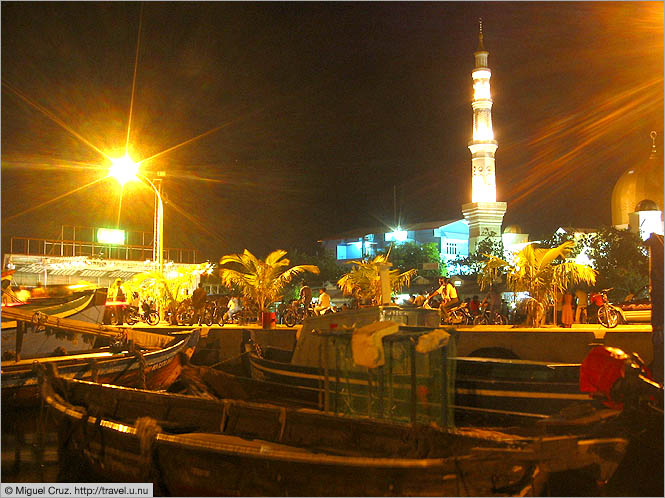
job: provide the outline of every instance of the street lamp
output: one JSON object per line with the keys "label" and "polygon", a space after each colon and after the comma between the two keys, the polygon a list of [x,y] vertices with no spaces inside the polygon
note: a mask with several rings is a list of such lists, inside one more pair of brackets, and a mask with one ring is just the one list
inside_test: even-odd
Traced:
{"label": "street lamp", "polygon": [[133,180],[138,180],[150,186],[156,194],[156,205],[155,214],[153,222],[153,261],[156,265],[159,272],[163,272],[163,203],[160,191],[153,182],[143,175],[138,173],[138,164],[133,161],[128,155],[113,160],[108,175],[113,177],[122,185]]}

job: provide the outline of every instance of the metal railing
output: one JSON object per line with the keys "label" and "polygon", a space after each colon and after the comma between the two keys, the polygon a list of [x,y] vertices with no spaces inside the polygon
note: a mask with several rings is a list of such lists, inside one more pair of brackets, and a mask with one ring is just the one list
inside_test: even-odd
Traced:
{"label": "metal railing", "polygon": [[[151,260],[153,256],[153,250],[151,245],[114,245],[78,240],[48,239],[28,237],[12,237],[10,243],[10,250],[12,254],[71,257],[85,256],[90,258],[135,261]],[[197,251],[193,249],[177,248],[164,248],[164,259],[178,263],[196,263]]]}

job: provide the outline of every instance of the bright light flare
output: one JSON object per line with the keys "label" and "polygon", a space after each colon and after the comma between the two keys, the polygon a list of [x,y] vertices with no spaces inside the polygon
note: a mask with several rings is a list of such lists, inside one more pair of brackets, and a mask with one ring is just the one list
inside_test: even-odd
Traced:
{"label": "bright light flare", "polygon": [[121,186],[130,181],[137,180],[138,170],[139,166],[127,154],[125,156],[111,160],[111,166],[109,170],[109,175],[117,180]]}

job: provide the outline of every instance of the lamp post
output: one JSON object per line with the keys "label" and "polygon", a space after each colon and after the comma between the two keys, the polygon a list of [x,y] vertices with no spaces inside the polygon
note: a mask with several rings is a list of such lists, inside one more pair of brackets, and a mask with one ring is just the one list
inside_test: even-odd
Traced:
{"label": "lamp post", "polygon": [[[156,197],[155,212],[153,222],[153,260],[159,272],[163,273],[163,202],[161,194],[161,177],[158,182],[159,188],[149,179],[145,176],[138,173],[138,165],[127,154],[124,157],[112,160],[112,165],[109,171],[109,176],[113,177],[122,185],[128,181],[137,180],[141,181],[151,187],[155,193]],[[164,176],[161,171],[158,176]]]}

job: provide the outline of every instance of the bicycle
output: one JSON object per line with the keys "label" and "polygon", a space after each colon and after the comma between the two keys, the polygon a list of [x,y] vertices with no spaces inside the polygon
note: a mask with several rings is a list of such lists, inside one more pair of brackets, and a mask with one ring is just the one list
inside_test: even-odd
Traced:
{"label": "bicycle", "polygon": [[313,311],[311,307],[306,309],[297,302],[299,301],[295,301],[289,305],[289,307],[285,313],[283,318],[284,322],[288,327],[292,327],[298,324],[302,324],[305,318],[308,317],[313,316]]}
{"label": "bicycle", "polygon": [[496,325],[503,325],[507,324],[507,318],[499,313],[490,310],[490,305],[486,305],[481,307],[481,313],[473,318],[473,325],[487,325],[491,324]]}
{"label": "bicycle", "polygon": [[599,291],[604,303],[598,308],[597,313],[598,322],[603,326],[607,328],[613,328],[617,326],[622,319],[622,314],[620,309],[610,303],[608,298],[607,293],[614,288],[610,288]]}

